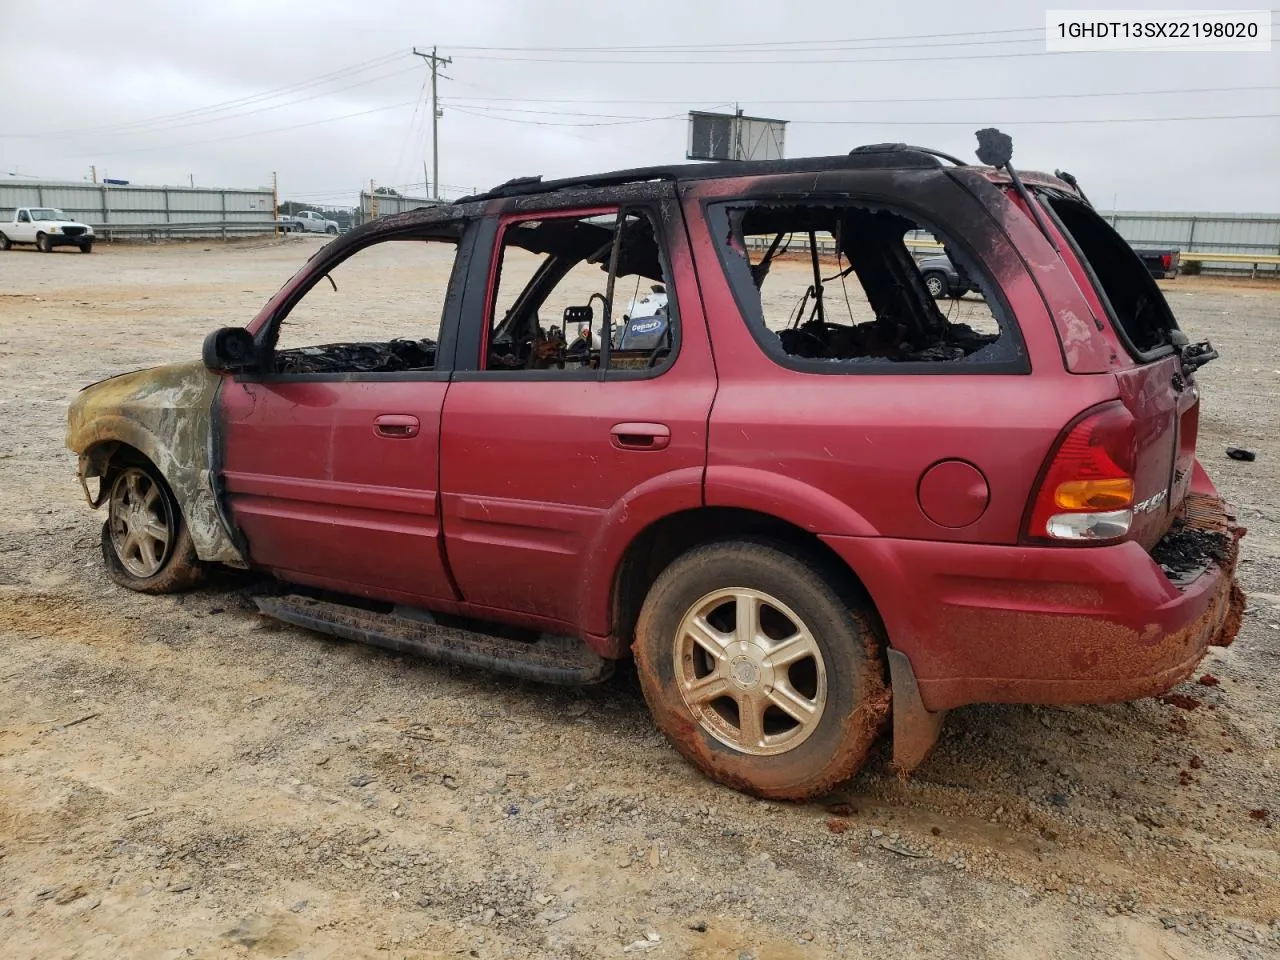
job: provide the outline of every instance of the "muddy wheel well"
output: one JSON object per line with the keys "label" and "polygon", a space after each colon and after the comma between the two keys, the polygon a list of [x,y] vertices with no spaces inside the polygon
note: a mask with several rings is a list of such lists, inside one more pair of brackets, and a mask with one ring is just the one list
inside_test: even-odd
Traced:
{"label": "muddy wheel well", "polygon": [[754,511],[736,508],[706,507],[670,515],[649,526],[633,540],[619,565],[614,584],[612,618],[615,636],[628,648],[634,639],[634,628],[646,595],[661,571],[679,555],[700,544],[731,539],[756,539],[770,541],[806,557],[826,573],[841,594],[865,612],[883,640],[885,632],[882,620],[865,586],[844,560],[814,534],[776,517]]}
{"label": "muddy wheel well", "polygon": [[82,455],[89,466],[85,477],[99,477],[99,505],[105,502],[109,490],[118,472],[126,466],[132,464],[151,467],[167,483],[167,479],[152,460],[135,447],[121,441],[108,440],[95,443],[88,447]]}

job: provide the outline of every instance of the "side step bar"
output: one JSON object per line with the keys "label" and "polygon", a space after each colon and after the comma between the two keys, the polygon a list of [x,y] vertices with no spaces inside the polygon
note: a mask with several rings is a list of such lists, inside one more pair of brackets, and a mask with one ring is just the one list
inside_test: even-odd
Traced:
{"label": "side step bar", "polygon": [[588,685],[604,681],[612,674],[614,665],[577,640],[543,635],[538,641],[526,643],[469,630],[439,625],[425,612],[398,609],[391,613],[380,613],[351,606],[294,595],[253,598],[260,612],[289,624],[386,649],[468,667],[483,669],[539,682],[562,685]]}

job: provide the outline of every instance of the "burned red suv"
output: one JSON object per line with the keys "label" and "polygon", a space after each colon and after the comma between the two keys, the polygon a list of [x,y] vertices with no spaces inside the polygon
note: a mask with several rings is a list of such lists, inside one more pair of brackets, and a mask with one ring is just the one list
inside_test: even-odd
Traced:
{"label": "burned red suv", "polygon": [[[259,569],[292,586],[259,597],[263,613],[329,634],[555,683],[594,683],[631,652],[654,720],[685,756],[721,782],[771,798],[811,797],[854,773],[892,715],[895,762],[906,771],[925,758],[946,709],[975,702],[1094,703],[1155,695],[1186,677],[1210,645],[1233,639],[1243,600],[1233,576],[1240,532],[1195,456],[1199,398],[1194,369],[1215,355],[1208,344],[1189,344],[1140,260],[1065,175],[1018,175],[1004,154],[971,166],[929,150],[894,143],[832,157],[647,168],[561,181],[515,180],[479,196],[376,220],[321,248],[246,327],[212,332],[201,361],[126,374],[84,389],[70,408],[68,437],[90,505],[108,507],[101,547],[112,578],[136,591],[164,592],[192,585],[210,563]],[[942,250],[981,292],[942,302],[930,296],[916,262]]]}

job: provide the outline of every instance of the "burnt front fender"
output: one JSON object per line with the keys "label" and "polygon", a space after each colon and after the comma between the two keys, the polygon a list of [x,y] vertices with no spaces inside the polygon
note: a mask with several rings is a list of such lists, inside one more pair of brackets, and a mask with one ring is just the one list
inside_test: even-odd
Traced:
{"label": "burnt front fender", "polygon": [[[220,378],[198,362],[161,366],[118,376],[86,387],[75,397],[68,411],[67,446],[79,456],[79,475],[83,485],[88,478],[105,476],[113,459],[126,447],[135,449],[153,463],[167,482],[184,515],[197,554],[202,560],[242,567],[247,566],[223,516],[216,494],[212,435],[214,408]],[[95,498],[85,485],[86,495],[92,506],[99,506],[107,494],[101,489]]]}

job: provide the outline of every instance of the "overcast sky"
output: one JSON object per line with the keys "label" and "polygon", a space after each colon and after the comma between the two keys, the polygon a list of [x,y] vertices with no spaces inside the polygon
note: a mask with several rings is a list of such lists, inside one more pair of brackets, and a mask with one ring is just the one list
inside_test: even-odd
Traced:
{"label": "overcast sky", "polygon": [[[565,2],[561,0],[226,0],[202,4],[149,0],[35,2],[0,0],[0,174],[87,180],[90,172],[140,183],[257,186],[279,173],[282,199],[348,204],[370,178],[420,195],[430,148],[425,64],[409,51],[437,44],[454,61],[441,80],[440,179],[448,196],[527,173],[557,176],[684,160],[687,110],[741,106],[745,113],[787,119],[787,156],[843,153],[856,144],[902,140],[936,147],[972,160],[975,128],[995,123],[1015,138],[1015,165],[1071,171],[1098,207],[1127,209],[1280,212],[1280,41],[1270,53],[1043,53],[1045,5],[1017,0],[920,0],[891,4],[838,0]],[[1196,7],[1240,8],[1240,3],[1198,0]],[[1244,116],[1254,119],[1169,119]]]}

